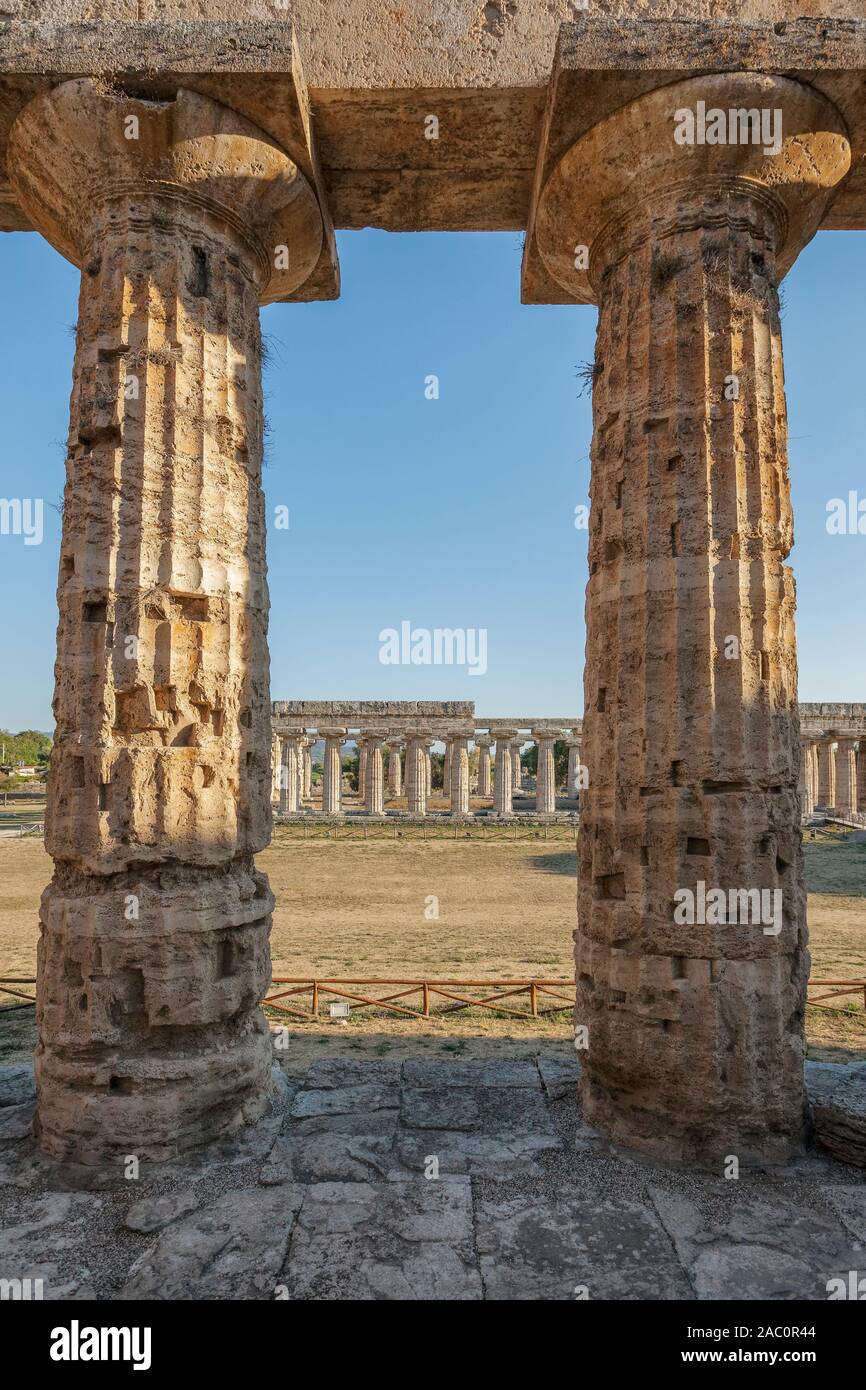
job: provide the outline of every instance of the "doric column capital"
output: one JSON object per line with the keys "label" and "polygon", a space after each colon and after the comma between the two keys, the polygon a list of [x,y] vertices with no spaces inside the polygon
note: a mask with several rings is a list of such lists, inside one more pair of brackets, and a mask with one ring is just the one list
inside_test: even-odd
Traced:
{"label": "doric column capital", "polygon": [[[692,77],[645,94],[591,128],[562,157],[542,190],[537,217],[537,243],[545,264],[558,283],[581,302],[597,302],[601,280],[610,265],[638,245],[693,226],[748,224],[752,207],[757,218],[775,227],[776,275],[781,278],[816,231],[831,193],[848,172],[851,156],[846,127],[835,107],[811,87],[784,77],[754,73],[726,73]],[[587,248],[586,256],[575,255],[576,245]]]}
{"label": "doric column capital", "polygon": [[7,166],[18,199],[34,226],[69,260],[81,267],[97,256],[107,226],[153,216],[154,205],[164,205],[168,236],[189,221],[191,235],[215,226],[223,237],[229,229],[256,282],[261,304],[286,297],[307,279],[319,259],[324,227],[315,194],[299,168],[273,140],[238,113],[198,93],[180,89],[169,100],[144,99],[105,89],[88,77],[73,79],[35,97],[20,113],[8,137]]}

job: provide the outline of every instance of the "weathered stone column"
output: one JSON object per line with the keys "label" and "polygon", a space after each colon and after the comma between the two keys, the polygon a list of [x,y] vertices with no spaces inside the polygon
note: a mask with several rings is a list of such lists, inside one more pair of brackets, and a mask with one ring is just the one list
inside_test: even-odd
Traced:
{"label": "weathered stone column", "polygon": [[512,794],[518,794],[522,789],[522,768],[520,756],[522,744],[520,739],[516,739],[512,742],[511,749],[511,764],[512,786]]}
{"label": "weathered stone column", "polygon": [[496,746],[495,750],[494,771],[493,808],[498,815],[511,815],[513,810],[512,795],[511,743],[516,731],[495,732]]}
{"label": "weathered stone column", "polygon": [[312,741],[309,736],[305,735],[302,745],[301,776],[300,780],[301,786],[300,796],[304,800],[310,800],[312,793],[312,760],[311,747]]}
{"label": "weathered stone column", "polygon": [[537,752],[536,800],[536,811],[540,814],[551,814],[555,812],[555,776],[554,737],[545,731],[532,731],[532,737],[536,740]]}
{"label": "weathered stone column", "polygon": [[836,764],[834,744],[832,740],[824,740],[819,743],[817,752],[818,766],[818,805],[827,808],[834,808],[836,801]]}
{"label": "weathered stone column", "polygon": [[[586,1119],[624,1141],[668,1157],[778,1155],[799,1143],[803,1128],[803,1021],[808,964],[797,786],[799,753],[793,577],[784,562],[792,542],[777,283],[818,224],[830,192],[850,167],[850,150],[838,113],[812,89],[783,78],[733,74],[689,79],[645,95],[590,130],[564,155],[542,196],[547,266],[578,295],[598,298],[583,737],[590,784],[583,794],[580,838],[576,1021],[590,1029],[581,1082]],[[765,154],[761,144],[679,144],[673,135],[700,100],[709,109],[782,112],[780,152]],[[700,894],[718,889],[736,922],[718,920]],[[575,266],[574,246],[589,246],[589,286]],[[768,891],[766,920],[750,895]]]}
{"label": "weathered stone column", "polygon": [[281,759],[280,740],[278,735],[273,735],[271,747],[271,758],[272,780],[271,797],[272,801],[279,799],[281,769]]}
{"label": "weathered stone column", "polygon": [[392,740],[389,744],[388,777],[388,792],[390,797],[394,799],[400,798],[402,794],[401,744]]}
{"label": "weathered stone column", "polygon": [[567,780],[567,787],[568,797],[573,798],[579,794],[578,781],[578,772],[581,760],[581,739],[572,735],[567,741],[568,751]]}
{"label": "weathered stone column", "polygon": [[432,794],[432,775],[431,746],[429,742],[423,747],[423,756],[425,773],[426,789],[426,797],[428,801]]}
{"label": "weathered stone column", "polygon": [[841,738],[837,741],[835,767],[836,795],[835,806],[841,814],[849,813],[857,810],[857,771],[856,756],[857,740],[849,738]]}
{"label": "weathered stone column", "polygon": [[358,752],[359,762],[358,785],[358,794],[360,802],[366,805],[366,785],[368,758],[368,748],[366,739],[363,733],[359,733],[358,738]]}
{"label": "weathered stone column", "polygon": [[861,737],[858,744],[857,763],[858,801],[858,812],[866,812],[866,738]]}
{"label": "weathered stone column", "polygon": [[428,795],[428,757],[429,737],[424,734],[412,734],[407,738],[406,755],[406,792],[408,813],[418,815],[426,815]]}
{"label": "weathered stone column", "polygon": [[478,752],[478,797],[487,797],[491,796],[491,782],[490,749],[492,741],[489,737],[476,735],[475,742]]}
{"label": "weathered stone column", "polygon": [[451,780],[452,746],[452,740],[448,738],[443,740],[444,746],[443,777],[443,795],[450,798]]}
{"label": "weathered stone column", "polygon": [[364,735],[364,745],[367,753],[366,762],[365,807],[369,815],[384,815],[384,793],[383,750],[384,733],[370,730]]}
{"label": "weathered stone column", "polygon": [[800,772],[798,788],[801,800],[802,813],[805,818],[811,816],[814,808],[814,793],[812,751],[813,742],[811,738],[803,736],[801,740],[801,749]]}
{"label": "weathered stone column", "polygon": [[457,816],[469,815],[469,776],[468,737],[458,736],[451,741],[450,776],[449,789],[451,814]]}
{"label": "weathered stone column", "polygon": [[285,813],[296,813],[299,807],[300,745],[302,733],[288,733],[282,737],[282,752],[280,782],[280,795],[279,810]]}
{"label": "weathered stone column", "polygon": [[[259,1003],[270,978],[268,938],[273,898],[252,857],[270,840],[272,783],[263,499],[259,303],[292,291],[316,264],[322,226],[314,196],[291,160],[255,127],[215,101],[184,91],[159,102],[125,97],[81,78],[37,96],[20,114],[10,134],[6,168],[32,224],[82,269],[60,558],[54,742],[45,839],[55,862],[54,879],[43,895],[38,969],[37,1130],[43,1149],[76,1163],[95,1164],[132,1154],[159,1159],[233,1130],[263,1113],[270,1087],[271,1046]],[[271,274],[277,242],[290,247],[292,275]]]}
{"label": "weathered stone column", "polygon": [[341,749],[347,733],[346,728],[335,728],[320,728],[318,732],[325,740],[323,775],[323,794],[322,809],[325,814],[340,814],[342,807],[342,766]]}

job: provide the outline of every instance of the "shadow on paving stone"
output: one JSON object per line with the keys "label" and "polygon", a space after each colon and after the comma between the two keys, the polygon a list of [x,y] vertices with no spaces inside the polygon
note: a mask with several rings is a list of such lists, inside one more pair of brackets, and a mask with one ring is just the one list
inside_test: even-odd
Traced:
{"label": "shadow on paving stone", "polygon": [[135,1262],[119,1296],[122,1300],[244,1300],[273,1298],[303,1195],[302,1187],[290,1185],[271,1189],[247,1188],[230,1192],[207,1207],[167,1227],[156,1243]]}
{"label": "shadow on paving stone", "polygon": [[361,1300],[436,1300],[463,1301],[483,1298],[483,1290],[474,1255],[471,1188],[468,1178],[454,1178],[429,1181],[418,1180],[386,1183],[323,1183],[307,1188],[283,1276],[290,1299]]}
{"label": "shadow on paving stone", "polygon": [[655,1212],[648,1205],[619,1199],[587,1198],[573,1188],[562,1185],[552,1191],[500,1196],[489,1190],[476,1203],[476,1242],[487,1299],[569,1301],[577,1298],[631,1300],[689,1299],[694,1295]]}
{"label": "shadow on paving stone", "polygon": [[866,1274],[866,1252],[850,1239],[850,1233],[841,1221],[774,1197],[751,1197],[733,1192],[729,1194],[708,1193],[698,1200],[650,1187],[651,1198],[700,1299],[778,1300],[827,1299],[827,1281],[859,1267]]}
{"label": "shadow on paving stone", "polygon": [[434,1159],[439,1173],[501,1176],[506,1173],[536,1169],[538,1155],[563,1148],[563,1141],[556,1128],[539,1085],[537,1092],[527,1088],[514,1092],[495,1086],[459,1087],[450,1092],[443,1088],[426,1088],[404,1085],[395,1155],[405,1170],[424,1173]]}

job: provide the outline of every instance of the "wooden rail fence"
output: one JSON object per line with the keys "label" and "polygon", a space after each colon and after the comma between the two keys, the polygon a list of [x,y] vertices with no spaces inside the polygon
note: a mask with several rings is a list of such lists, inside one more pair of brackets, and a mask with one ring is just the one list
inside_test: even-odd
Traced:
{"label": "wooden rail fence", "polygon": [[[371,1008],[380,1009],[416,1020],[455,1013],[467,1008],[483,1008],[517,1018],[539,1017],[562,1012],[574,1005],[575,980],[571,979],[430,979],[383,977],[348,978],[273,977],[272,984],[290,987],[265,997],[262,1004],[300,1021],[319,1019],[323,998],[344,1000],[356,1009]],[[808,997],[809,1006],[831,1011],[848,1012],[845,1007],[825,1001],[862,995],[864,1014],[866,1010],[866,980],[818,980],[809,980],[808,989],[828,989],[828,993]],[[25,1002],[2,1006],[6,1011],[35,1005],[35,998],[12,986],[35,986],[34,977],[0,977],[0,993]],[[310,994],[310,1008],[302,1012],[279,1001],[290,998],[299,999]],[[396,992],[371,997],[367,989],[399,986]],[[522,997],[527,998],[527,1008],[515,1009],[503,1004],[504,999],[512,1001]],[[482,997],[455,992],[467,990],[494,990]],[[417,995],[421,1006],[407,1007],[406,1001]],[[548,999],[562,1001],[549,1007],[539,1007]],[[435,1008],[436,1000],[446,1001]]]}
{"label": "wooden rail fence", "polygon": [[[574,980],[562,979],[439,979],[435,980],[386,977],[360,979],[293,977],[273,977],[273,983],[292,987],[266,997],[264,1004],[303,1021],[318,1018],[323,995],[349,1002],[355,1009],[374,1008],[417,1019],[457,1012],[467,1008],[483,1008],[517,1018],[538,1017],[561,1012],[574,1006]],[[301,1012],[277,1001],[310,994],[310,1010]],[[399,986],[397,992],[373,996],[366,992],[372,987],[388,987]],[[522,995],[527,998],[527,1008],[515,1009],[503,1004],[503,1000],[513,1001]],[[470,990],[494,990],[482,997],[468,996],[460,991]],[[408,1008],[405,1001],[414,996],[418,996],[420,1007]],[[545,1008],[540,1007],[540,1000],[561,1000],[559,1004]],[[347,986],[358,987],[366,991],[362,994]],[[435,1000],[447,1001],[435,1009]]]}

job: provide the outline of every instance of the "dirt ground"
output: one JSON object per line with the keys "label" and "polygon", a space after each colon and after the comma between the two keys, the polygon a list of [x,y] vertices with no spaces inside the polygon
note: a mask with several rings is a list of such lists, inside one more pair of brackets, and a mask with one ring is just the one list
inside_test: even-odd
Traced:
{"label": "dirt ground", "polygon": [[[306,838],[297,827],[278,827],[271,847],[258,858],[278,899],[271,940],[275,975],[367,978],[380,976],[443,979],[571,978],[576,876],[572,833],[565,827],[529,830],[457,836],[447,829],[371,834],[365,841],[361,827]],[[570,1045],[569,1012],[523,1021],[475,1009],[425,1021],[355,1012],[350,1021],[287,1022],[286,1046],[300,1066],[323,1052],[401,1056],[432,1051],[467,1056],[525,1049],[541,1039]],[[866,980],[866,836],[819,835],[805,843],[813,979]],[[40,839],[0,840],[0,976],[32,976],[35,972],[38,900],[52,867]],[[832,1011],[809,1008],[806,1022],[811,1055],[828,1060],[866,1056],[866,1019],[862,993]],[[7,1053],[30,1047],[32,1012],[23,1009],[4,1019]]]}

